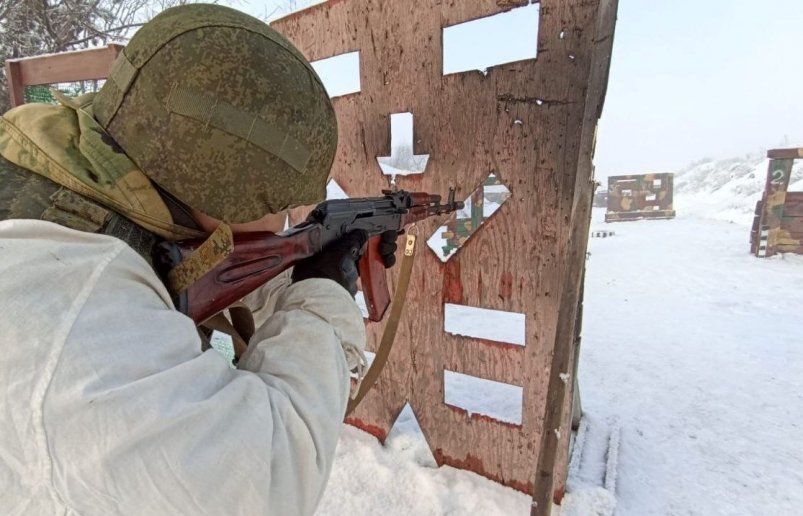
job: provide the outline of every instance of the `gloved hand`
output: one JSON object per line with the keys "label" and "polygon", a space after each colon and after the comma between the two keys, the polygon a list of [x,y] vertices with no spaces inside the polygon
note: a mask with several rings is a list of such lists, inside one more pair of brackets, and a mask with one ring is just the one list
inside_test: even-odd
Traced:
{"label": "gloved hand", "polygon": [[396,230],[390,230],[382,233],[380,237],[379,251],[386,269],[393,266],[396,262],[395,252],[397,251],[397,245],[396,241],[399,234]]}
{"label": "gloved hand", "polygon": [[294,266],[292,277],[293,282],[298,282],[306,279],[317,278],[331,279],[342,286],[354,297],[357,291],[356,282],[359,276],[357,263],[362,254],[363,247],[368,239],[367,232],[360,230],[354,230],[329,245],[318,254],[300,261]]}

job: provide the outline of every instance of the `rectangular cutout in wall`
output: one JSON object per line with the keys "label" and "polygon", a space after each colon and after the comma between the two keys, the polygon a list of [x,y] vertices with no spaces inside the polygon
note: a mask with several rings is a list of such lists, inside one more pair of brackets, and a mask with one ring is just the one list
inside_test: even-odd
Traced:
{"label": "rectangular cutout in wall", "polygon": [[628,189],[625,189],[621,191],[623,197],[631,197],[632,195],[632,190]]}
{"label": "rectangular cutout in wall", "polygon": [[359,50],[354,52],[346,53],[311,62],[312,66],[321,79],[330,98],[341,96],[361,91],[360,76]]}
{"label": "rectangular cutout in wall", "polygon": [[649,194],[645,195],[645,201],[652,201],[656,200],[657,196],[654,192],[653,194]]}
{"label": "rectangular cutout in wall", "polygon": [[501,311],[447,303],[444,307],[444,329],[447,333],[499,342],[524,346],[526,341],[525,324],[525,316],[521,313]]}
{"label": "rectangular cutout in wall", "polygon": [[653,188],[654,188],[658,189],[662,187],[662,180],[660,179],[654,179],[653,182]]}
{"label": "rectangular cutout in wall", "polygon": [[404,113],[394,113],[390,115],[391,148],[389,156],[378,156],[377,160],[383,174],[390,176],[394,182],[397,175],[405,176],[424,173],[429,159],[429,154],[415,155],[414,150],[414,119],[412,113],[406,112]]}
{"label": "rectangular cutout in wall", "polygon": [[471,71],[483,71],[492,66],[523,60],[534,59],[537,53],[539,14],[539,4],[536,3],[491,16],[443,28],[442,38],[443,42],[443,75]]}
{"label": "rectangular cutout in wall", "polygon": [[522,387],[446,370],[444,370],[444,403],[466,410],[471,414],[481,414],[497,420],[518,425],[522,424],[523,391]]}

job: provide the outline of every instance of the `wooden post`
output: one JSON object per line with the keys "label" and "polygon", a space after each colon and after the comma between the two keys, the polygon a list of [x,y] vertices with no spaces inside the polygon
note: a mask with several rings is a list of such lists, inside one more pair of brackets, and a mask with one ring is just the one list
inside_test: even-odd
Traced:
{"label": "wooden post", "polygon": [[571,217],[568,264],[564,272],[557,329],[552,350],[552,359],[540,441],[540,453],[537,461],[535,490],[533,495],[532,516],[549,516],[553,502],[560,503],[564,494],[568,462],[568,451],[571,429],[571,399],[575,380],[566,377],[575,371],[575,348],[579,333],[581,298],[595,184],[593,177],[593,156],[595,148],[597,122],[601,115],[607,86],[618,4],[618,0],[602,0],[599,5],[599,11],[594,30],[593,45],[580,146],[580,152]]}
{"label": "wooden post", "polygon": [[20,71],[20,64],[18,61],[6,60],[5,64],[7,85],[10,99],[11,107],[15,107],[24,103],[24,88]]}
{"label": "wooden post", "polygon": [[769,161],[768,171],[763,199],[763,215],[760,224],[760,232],[767,237],[766,252],[764,256],[768,257],[772,256],[778,252],[778,247],[782,240],[782,233],[781,226],[784,213],[784,206],[794,160],[793,158],[776,158]]}

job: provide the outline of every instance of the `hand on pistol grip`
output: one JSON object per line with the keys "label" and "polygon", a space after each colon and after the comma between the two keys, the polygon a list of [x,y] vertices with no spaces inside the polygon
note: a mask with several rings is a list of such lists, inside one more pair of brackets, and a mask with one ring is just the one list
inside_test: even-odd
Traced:
{"label": "hand on pistol grip", "polygon": [[358,270],[356,265],[363,254],[363,248],[368,238],[367,232],[360,230],[354,230],[324,248],[320,253],[300,261],[294,267],[292,276],[293,282],[297,282],[312,278],[320,278],[331,279],[342,286],[354,297],[357,291]]}

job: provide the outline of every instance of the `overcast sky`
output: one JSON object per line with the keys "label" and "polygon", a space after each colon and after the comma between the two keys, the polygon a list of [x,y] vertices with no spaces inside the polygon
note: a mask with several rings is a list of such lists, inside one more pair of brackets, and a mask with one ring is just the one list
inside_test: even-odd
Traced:
{"label": "overcast sky", "polygon": [[[803,142],[803,0],[619,0],[619,13],[607,99],[599,131],[596,156],[597,176],[677,170],[691,162],[708,157],[718,158],[736,156],[776,146]],[[285,2],[273,0],[244,0],[238,7],[263,17]],[[497,32],[501,40],[510,32],[510,25],[498,24]],[[306,5],[313,2],[298,0],[297,5]]]}

